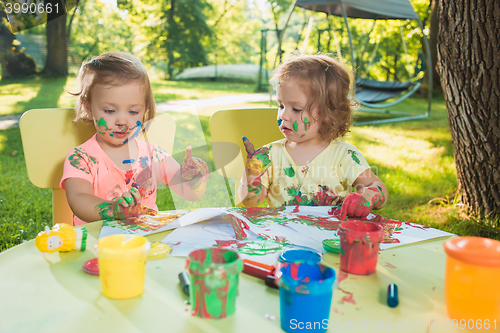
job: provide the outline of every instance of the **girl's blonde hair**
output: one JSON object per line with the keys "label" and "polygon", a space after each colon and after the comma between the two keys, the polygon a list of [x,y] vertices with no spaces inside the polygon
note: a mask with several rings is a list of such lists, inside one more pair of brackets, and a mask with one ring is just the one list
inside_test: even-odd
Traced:
{"label": "girl's blonde hair", "polygon": [[331,141],[348,133],[351,125],[351,117],[353,109],[358,103],[351,99],[352,93],[352,72],[340,63],[327,55],[321,54],[316,55],[308,55],[296,56],[286,61],[275,69],[270,80],[271,86],[275,89],[280,84],[298,84],[304,89],[308,98],[307,105],[304,111],[309,112],[313,107],[317,107],[319,116],[322,122],[319,132],[320,138],[325,141]]}
{"label": "girl's blonde hair", "polygon": [[[75,111],[76,115],[73,122],[81,121],[87,123],[92,123],[92,119],[90,119],[85,109],[85,103],[90,104],[92,97],[90,93],[92,88],[98,84],[116,86],[120,86],[131,82],[136,81],[142,84],[144,88],[146,97],[145,106],[146,104],[146,111],[143,123],[147,124],[149,120],[153,119],[156,114],[156,107],[149,78],[146,70],[143,64],[135,57],[127,53],[121,52],[108,52],[92,58],[89,62],[83,63],[79,71],[77,80],[79,81],[79,91],[75,93],[69,93],[74,96],[78,96],[75,105]],[[142,128],[146,131],[146,125]]]}

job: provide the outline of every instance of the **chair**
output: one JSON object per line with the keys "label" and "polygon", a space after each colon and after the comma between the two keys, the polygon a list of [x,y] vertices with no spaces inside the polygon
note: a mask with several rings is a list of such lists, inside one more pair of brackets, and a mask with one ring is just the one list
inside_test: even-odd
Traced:
{"label": "chair", "polygon": [[[32,184],[40,188],[51,188],[53,192],[52,203],[53,223],[62,223],[73,224],[73,213],[67,201],[66,194],[59,186],[63,171],[64,160],[71,149],[83,143],[96,133],[93,125],[73,124],[74,113],[73,109],[58,109],[35,109],[24,112],[19,123],[28,176]],[[172,152],[175,133],[175,121],[170,115],[166,114],[157,115],[146,135],[149,141],[156,143],[168,152]],[[141,133],[139,139],[145,140]]]}
{"label": "chair", "polygon": [[246,136],[253,144],[256,149],[266,144],[284,138],[277,125],[277,108],[258,108],[251,109],[220,110],[214,113],[210,118],[209,125],[212,141],[212,154],[215,167],[218,173],[225,178],[233,178],[237,180],[235,186],[234,199],[236,206],[243,206],[238,196],[237,191],[238,184],[243,174],[247,156],[245,148],[241,137]]}

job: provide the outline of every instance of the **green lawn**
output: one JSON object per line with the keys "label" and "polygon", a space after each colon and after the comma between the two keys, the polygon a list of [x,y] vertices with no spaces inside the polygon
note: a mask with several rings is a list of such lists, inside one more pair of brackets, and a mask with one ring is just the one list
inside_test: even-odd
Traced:
{"label": "green lawn", "polygon": [[[378,213],[386,217],[423,224],[462,235],[473,235],[500,239],[499,220],[480,220],[463,212],[456,200],[457,185],[451,140],[443,96],[436,96],[433,101],[433,108],[430,118],[412,121],[373,126],[353,127],[346,141],[355,144],[363,153],[375,171],[388,187],[389,199],[387,206]],[[0,251],[32,238],[47,224],[51,224],[51,191],[37,188],[28,181],[19,129],[0,130],[0,218]],[[75,100],[63,91],[74,90],[74,78],[62,79],[38,79],[25,81],[0,81],[0,93],[2,100],[0,107],[0,115],[19,114],[31,108],[71,107]],[[174,146],[174,156],[180,160],[187,145],[192,145],[199,156],[210,156],[205,142],[210,142],[208,123],[211,113],[218,109],[238,107],[266,107],[269,103],[250,103],[197,110],[198,114],[171,112],[177,123],[176,140]],[[253,93],[255,85],[218,82],[170,82],[153,80],[153,86],[157,102],[176,99],[208,98],[227,94]],[[225,206],[232,204],[223,178],[212,172],[209,195],[200,202],[187,205],[164,189],[158,196],[158,206],[163,210],[186,207]],[[411,98],[399,105],[399,111],[424,112],[428,103],[425,99]],[[360,120],[364,120],[362,116],[368,114],[360,113]]]}

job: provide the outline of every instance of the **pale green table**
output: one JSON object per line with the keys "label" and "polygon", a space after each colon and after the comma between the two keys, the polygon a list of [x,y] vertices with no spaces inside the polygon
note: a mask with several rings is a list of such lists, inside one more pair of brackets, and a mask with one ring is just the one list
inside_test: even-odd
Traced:
{"label": "pale green table", "polygon": [[[99,234],[101,223],[87,224],[89,234],[87,251],[77,252],[43,254],[36,249],[33,240],[0,253],[0,333],[47,332],[89,333],[100,332],[280,332],[279,301],[278,290],[266,287],[262,280],[244,274],[240,275],[236,314],[221,320],[205,320],[191,316],[187,298],[182,292],[178,280],[178,273],[184,269],[185,258],[169,257],[147,260],[145,291],[141,297],[119,301],[108,299],[102,295],[99,278],[85,274],[81,268],[82,264],[95,256],[93,251]],[[342,279],[333,295],[329,332],[452,332],[445,327],[447,318],[444,300],[444,277],[445,255],[441,244],[446,238],[380,251],[377,272],[370,276],[362,276],[339,274],[339,256],[329,253],[325,254],[323,262],[334,268]],[[398,284],[400,304],[395,309],[386,305],[386,290],[390,283]],[[164,239],[166,232],[147,237],[152,241]],[[428,328],[431,321],[434,329]]]}

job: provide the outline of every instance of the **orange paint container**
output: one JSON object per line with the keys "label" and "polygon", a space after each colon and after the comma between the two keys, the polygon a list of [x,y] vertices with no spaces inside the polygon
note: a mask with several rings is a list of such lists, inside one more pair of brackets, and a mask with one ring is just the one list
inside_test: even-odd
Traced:
{"label": "orange paint container", "polygon": [[447,255],[445,277],[445,295],[448,314],[450,318],[460,320],[478,319],[491,322],[500,319],[500,241],[479,237],[456,237],[446,241],[443,245]]}
{"label": "orange paint container", "polygon": [[145,237],[133,235],[113,235],[104,237],[97,242],[97,252],[101,285],[103,295],[109,298],[116,299],[127,299],[139,296],[144,292],[145,271],[146,261],[150,248],[150,244]]}

